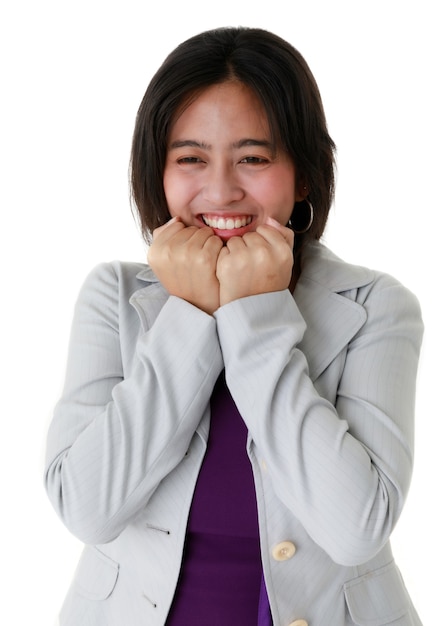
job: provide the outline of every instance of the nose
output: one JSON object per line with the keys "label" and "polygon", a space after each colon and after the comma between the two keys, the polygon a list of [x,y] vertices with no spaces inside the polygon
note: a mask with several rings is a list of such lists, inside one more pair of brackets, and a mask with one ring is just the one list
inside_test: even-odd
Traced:
{"label": "nose", "polygon": [[235,202],[241,201],[245,193],[236,175],[232,166],[223,163],[221,164],[212,164],[207,168],[206,177],[203,193],[204,200],[213,207],[226,207]]}

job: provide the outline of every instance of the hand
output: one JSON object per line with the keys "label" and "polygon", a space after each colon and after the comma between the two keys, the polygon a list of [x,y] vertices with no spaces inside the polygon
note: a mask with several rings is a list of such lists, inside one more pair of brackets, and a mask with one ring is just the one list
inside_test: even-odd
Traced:
{"label": "hand", "polygon": [[228,240],[226,244],[219,253],[216,270],[216,274],[220,284],[220,306],[236,299],[252,295],[283,290],[289,286],[292,274],[294,234],[289,228],[282,226],[272,218],[267,218],[265,224],[258,226],[255,232],[248,233],[241,237],[234,237]]}
{"label": "hand", "polygon": [[223,244],[221,239],[215,236],[211,228],[186,227],[176,216],[164,225],[154,230],[153,235],[153,240],[148,253],[149,263],[158,278],[170,294],[184,299],[209,314],[213,313],[220,305],[219,294],[220,286],[216,274],[216,267],[218,256]]}

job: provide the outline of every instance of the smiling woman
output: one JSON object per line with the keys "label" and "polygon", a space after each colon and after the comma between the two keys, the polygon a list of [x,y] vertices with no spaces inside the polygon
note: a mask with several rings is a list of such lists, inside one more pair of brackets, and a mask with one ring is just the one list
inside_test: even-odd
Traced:
{"label": "smiling woman", "polygon": [[164,188],[167,204],[171,215],[180,217],[186,226],[207,224],[212,227],[214,233],[225,241],[234,235],[243,236],[265,222],[268,217],[272,217],[281,224],[287,224],[296,201],[303,201],[306,195],[304,187],[300,184],[300,194],[293,161],[282,146],[274,146],[271,140],[269,123],[263,106],[252,90],[238,81],[229,81],[208,88],[201,94],[175,119],[170,134],[164,173]]}
{"label": "smiling woman", "polygon": [[[320,239],[325,227],[334,192],[334,144],[328,133],[319,90],[307,64],[301,55],[285,41],[272,34],[256,29],[239,29],[235,40],[218,43],[203,35],[194,37],[180,45],[164,62],[150,83],[138,112],[132,147],[132,182],[133,196],[145,237],[149,239],[152,231],[170,218],[171,212],[162,182],[172,152],[183,149],[179,156],[187,162],[203,161],[213,149],[217,149],[217,162],[220,148],[228,149],[227,136],[221,136],[222,131],[229,130],[230,152],[236,151],[237,164],[253,167],[263,167],[262,161],[276,164],[284,175],[292,178],[290,213],[280,221],[285,225],[290,217],[294,225],[296,218],[293,206],[301,214],[305,202],[314,208],[314,219],[306,234],[296,237],[295,255],[307,239]],[[207,63],[203,53],[204,45],[211,60]],[[233,31],[224,30],[214,32],[233,35]],[[214,200],[224,210],[225,201]],[[203,151],[198,153],[188,152],[190,148]],[[212,146],[208,134],[210,130],[214,141]],[[222,177],[211,181],[222,184]],[[295,230],[303,230],[305,223],[302,219],[301,227]],[[233,91],[238,101],[231,97]]]}
{"label": "smiling woman", "polygon": [[317,85],[304,59],[291,45],[265,30],[229,28],[205,32],[181,44],[166,60],[149,85],[138,112],[131,153],[133,196],[149,249],[149,265],[117,262],[101,265],[90,274],[81,291],[75,313],[65,386],[48,433],[45,478],[49,497],[67,527],[87,545],[60,615],[61,626],[142,626],[226,626],[345,626],[369,624],[422,626],[393,558],[389,539],[404,506],[412,474],[414,394],[422,330],[420,308],[414,296],[391,276],[343,262],[320,242],[334,192],[333,142],[329,135]]}

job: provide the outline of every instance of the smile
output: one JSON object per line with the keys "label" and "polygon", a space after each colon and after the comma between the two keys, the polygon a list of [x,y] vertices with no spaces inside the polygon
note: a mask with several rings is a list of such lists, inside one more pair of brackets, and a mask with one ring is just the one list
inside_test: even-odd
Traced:
{"label": "smile", "polygon": [[242,228],[250,224],[252,220],[252,216],[234,216],[222,217],[201,215],[202,219],[206,225],[214,229],[219,230],[232,230]]}

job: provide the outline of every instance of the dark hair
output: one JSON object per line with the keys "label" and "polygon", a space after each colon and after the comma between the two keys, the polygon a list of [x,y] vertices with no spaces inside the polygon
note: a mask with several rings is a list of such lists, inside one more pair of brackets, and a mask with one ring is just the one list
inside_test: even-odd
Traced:
{"label": "dark hair", "polygon": [[302,183],[308,189],[308,199],[314,207],[314,220],[310,229],[305,233],[296,237],[296,251],[308,239],[319,239],[323,233],[334,194],[334,144],[328,133],[320,94],[314,78],[306,62],[296,49],[276,35],[261,29],[237,27],[206,31],[183,42],[168,56],[149,84],[137,114],[131,153],[131,176],[132,196],[136,206],[143,235],[148,240],[153,229],[165,223],[170,217],[163,188],[163,177],[169,132],[175,113],[208,86],[236,79],[251,88],[260,99],[266,111],[274,144],[286,150],[293,160]]}

